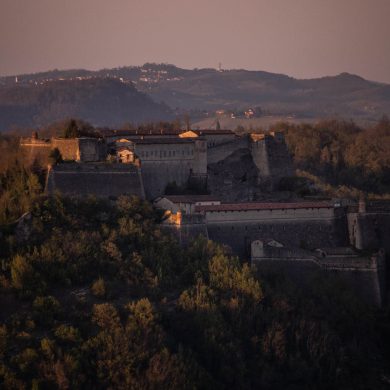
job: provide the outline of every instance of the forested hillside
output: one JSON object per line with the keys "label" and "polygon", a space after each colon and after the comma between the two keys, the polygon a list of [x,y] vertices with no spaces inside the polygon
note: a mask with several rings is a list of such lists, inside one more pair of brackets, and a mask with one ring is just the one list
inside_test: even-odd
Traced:
{"label": "forested hillside", "polygon": [[166,105],[156,103],[149,97],[135,89],[131,83],[124,83],[117,79],[97,78],[79,80],[58,80],[40,84],[19,84],[0,88],[0,130],[7,130],[19,127],[33,127],[44,126],[52,122],[72,117],[76,117],[90,122],[95,125],[104,126],[108,125],[119,126],[126,122],[133,122],[137,123],[146,121],[170,119],[173,117],[170,109]]}
{"label": "forested hillside", "polygon": [[[107,389],[195,389],[261,388],[266,389],[386,389],[390,376],[390,313],[388,305],[377,310],[361,302],[336,276],[312,273],[306,286],[296,286],[286,274],[258,273],[231,255],[228,249],[203,238],[195,239],[186,249],[160,229],[161,214],[148,203],[132,197],[122,197],[113,202],[94,199],[69,199],[58,196],[48,198],[42,194],[45,172],[36,161],[28,165],[19,150],[16,136],[0,136],[0,388],[9,389]],[[374,129],[362,129],[349,122],[332,121],[284,128],[297,168],[320,175],[325,184],[335,177],[327,190],[336,192],[339,187],[354,184],[357,196],[368,180],[378,191],[388,189],[389,122],[385,117]],[[68,128],[93,131],[91,126],[78,120],[52,125],[47,131],[66,132]]]}
{"label": "forested hillside", "polygon": [[[305,124],[293,125],[286,123],[280,123],[274,126],[274,130],[284,130],[289,149],[293,156],[295,166],[299,169],[309,172],[315,175],[329,186],[322,186],[323,190],[328,191],[333,195],[348,196],[359,197],[358,191],[390,197],[390,120],[385,116],[375,126],[362,129],[353,122],[332,120],[328,121],[321,121],[314,125]],[[332,191],[331,185],[336,189],[336,193]]]}
{"label": "forested hillside", "polygon": [[30,217],[25,219],[23,236],[3,230],[1,238],[0,305],[0,382],[5,389],[50,388],[66,389],[105,388],[191,389],[196,388],[333,389],[376,389],[385,388],[389,364],[389,318],[386,310],[375,311],[358,301],[337,279],[313,274],[311,284],[303,291],[281,275],[255,275],[247,264],[241,264],[218,245],[199,237],[185,250],[158,228],[159,215],[149,205],[134,198],[121,198],[113,205],[92,199],[79,201],[55,197],[50,199],[41,198],[34,203]]}

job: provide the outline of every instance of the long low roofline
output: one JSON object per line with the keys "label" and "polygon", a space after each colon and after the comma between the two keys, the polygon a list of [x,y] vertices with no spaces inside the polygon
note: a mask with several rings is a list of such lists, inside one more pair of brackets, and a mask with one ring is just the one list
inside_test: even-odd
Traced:
{"label": "long low roofline", "polygon": [[216,135],[227,134],[235,134],[234,131],[225,129],[213,130],[215,129],[196,129],[186,130],[180,129],[176,130],[160,129],[159,130],[153,129],[145,129],[123,130],[107,129],[103,129],[99,131],[102,135],[106,137],[119,136],[138,136],[136,135],[145,136],[151,135],[153,136],[160,135],[164,136],[165,135],[179,135],[191,131],[199,135],[208,135],[212,134]]}
{"label": "long low roofline", "polygon": [[331,203],[327,202],[307,202],[285,203],[266,203],[254,202],[252,203],[233,203],[216,205],[202,206],[196,206],[195,210],[199,212],[205,211],[203,212],[211,211],[209,212],[228,211],[239,211],[262,210],[269,210],[292,209],[327,208],[332,208],[335,206]]}
{"label": "long low roofline", "polygon": [[146,138],[142,139],[134,139],[129,142],[131,142],[135,144],[146,144],[150,145],[155,144],[192,144],[196,141],[205,141],[205,139],[203,138],[195,138],[197,139],[191,138]]}
{"label": "long low roofline", "polygon": [[220,198],[212,195],[205,194],[203,195],[164,195],[159,198],[165,198],[173,202],[174,203],[186,203],[207,202],[220,202]]}

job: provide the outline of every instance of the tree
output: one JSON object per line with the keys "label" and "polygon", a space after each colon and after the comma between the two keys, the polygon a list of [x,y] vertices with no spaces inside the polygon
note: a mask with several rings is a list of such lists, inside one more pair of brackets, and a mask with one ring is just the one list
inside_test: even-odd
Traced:
{"label": "tree", "polygon": [[13,287],[19,290],[26,290],[31,287],[31,283],[34,277],[34,271],[31,265],[27,262],[25,258],[18,254],[14,258],[11,263],[11,278]]}
{"label": "tree", "polygon": [[49,162],[52,164],[50,165],[55,165],[63,162],[62,156],[58,148],[55,148],[50,152],[49,157]]}
{"label": "tree", "polygon": [[71,119],[64,131],[64,138],[77,138],[79,135],[79,129],[76,120],[72,119]]}

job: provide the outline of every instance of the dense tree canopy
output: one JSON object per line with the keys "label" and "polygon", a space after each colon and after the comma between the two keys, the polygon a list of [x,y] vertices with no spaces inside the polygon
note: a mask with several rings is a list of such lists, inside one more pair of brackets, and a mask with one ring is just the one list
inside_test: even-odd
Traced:
{"label": "dense tree canopy", "polygon": [[344,185],[368,192],[380,194],[390,193],[390,120],[384,116],[376,125],[370,128],[361,129],[352,122],[336,120],[322,121],[314,125],[305,124],[297,125],[282,123],[275,126],[274,130],[283,130],[286,134],[286,140],[297,167],[308,171],[322,178],[327,182],[333,185]]}
{"label": "dense tree canopy", "polygon": [[135,198],[122,197],[113,204],[95,199],[77,200],[55,197],[37,199],[32,205],[31,218],[24,221],[29,236],[19,237],[16,231],[4,232],[1,255],[0,288],[0,381],[4,388],[116,388],[120,389],[137,388],[181,389],[192,388],[263,388],[268,389],[327,388],[360,389],[384,387],[382,377],[387,373],[389,335],[388,330],[389,318],[385,311],[375,312],[351,295],[338,280],[313,274],[312,286],[302,290],[281,275],[257,275],[245,264],[230,256],[223,247],[200,237],[186,248],[179,247],[175,239],[161,231],[158,225],[160,215],[147,203]]}

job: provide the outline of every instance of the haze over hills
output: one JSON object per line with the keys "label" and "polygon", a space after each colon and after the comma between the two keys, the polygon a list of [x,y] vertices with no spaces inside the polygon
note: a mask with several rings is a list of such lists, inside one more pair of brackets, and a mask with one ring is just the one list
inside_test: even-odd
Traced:
{"label": "haze over hills", "polygon": [[[178,113],[197,110],[204,111],[203,116],[213,116],[216,110],[243,110],[253,107],[261,107],[261,112],[274,115],[287,115],[302,118],[318,118],[340,116],[357,120],[368,119],[376,119],[384,114],[390,114],[390,85],[366,80],[356,75],[345,73],[339,75],[320,78],[299,80],[285,75],[260,71],[200,69],[188,70],[165,64],[146,64],[138,67],[134,66],[93,71],[78,69],[61,71],[57,70],[40,73],[21,75],[14,77],[0,77],[0,128],[4,129],[12,124],[27,126],[44,124],[50,121],[61,119],[66,116],[76,116],[89,121],[96,125],[119,125],[123,123],[172,118],[173,114],[162,102]],[[144,95],[140,91],[150,96],[154,101]],[[107,78],[117,78],[108,82]]]}

